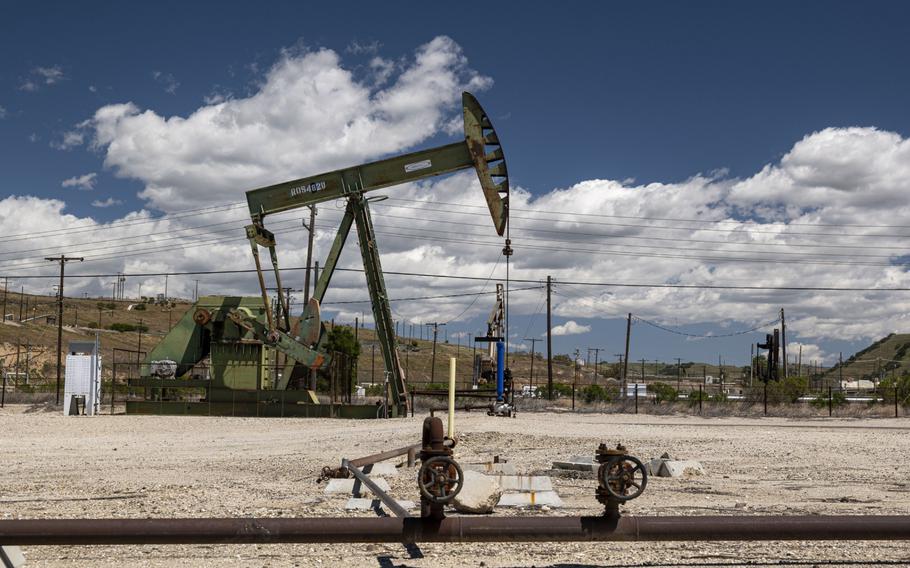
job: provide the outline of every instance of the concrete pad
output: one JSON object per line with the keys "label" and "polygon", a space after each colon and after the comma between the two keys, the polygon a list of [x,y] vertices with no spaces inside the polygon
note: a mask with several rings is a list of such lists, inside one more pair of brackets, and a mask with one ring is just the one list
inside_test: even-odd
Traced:
{"label": "concrete pad", "polygon": [[372,465],[368,472],[367,470],[368,466],[361,468],[364,472],[371,476],[395,476],[399,474],[399,470],[393,463],[387,462],[380,462]]}
{"label": "concrete pad", "polygon": [[676,477],[700,475],[704,474],[704,470],[698,461],[690,460],[665,460],[659,474],[662,477]]}
{"label": "concrete pad", "polygon": [[[353,494],[356,479],[350,478],[348,479],[329,479],[324,491],[325,494]],[[381,478],[369,477],[381,490],[388,492],[390,489],[388,482]],[[359,484],[361,493],[370,493],[369,488],[362,484]]]}
{"label": "concrete pad", "polygon": [[26,565],[25,558],[19,547],[13,546],[0,546],[0,565],[10,568],[19,568]]}
{"label": "concrete pad", "polygon": [[530,492],[508,492],[503,494],[499,501],[498,506],[503,507],[512,507],[521,508],[539,506],[546,506],[554,508],[560,508],[564,505],[558,494],[554,491],[532,491]]}
{"label": "concrete pad", "polygon": [[553,491],[553,486],[549,476],[506,475],[502,474],[490,476],[495,478],[504,491],[516,491],[520,492],[541,491]]}
{"label": "concrete pad", "polygon": [[498,463],[490,462],[474,464],[461,464],[464,471],[476,471],[486,473],[499,473],[513,475],[517,473],[517,470],[513,464],[506,462],[500,462]]}
{"label": "concrete pad", "polygon": [[[345,506],[345,511],[366,510],[373,510],[378,507],[381,508],[385,506],[380,499],[361,498],[350,498]],[[396,500],[399,506],[407,510],[415,509],[417,505],[414,501],[402,500]]]}
{"label": "concrete pad", "polygon": [[597,464],[593,457],[587,456],[573,456],[563,461],[554,461],[552,465],[553,469],[558,469],[582,471],[595,471],[599,464]]}
{"label": "concrete pad", "polygon": [[502,490],[495,477],[474,471],[464,471],[464,480],[462,488],[452,501],[456,510],[463,513],[485,514],[492,513],[494,508],[500,500],[502,494]]}
{"label": "concrete pad", "polygon": [[668,460],[664,458],[653,458],[645,463],[646,468],[649,475],[654,476],[660,476],[660,473],[663,468],[663,464]]}

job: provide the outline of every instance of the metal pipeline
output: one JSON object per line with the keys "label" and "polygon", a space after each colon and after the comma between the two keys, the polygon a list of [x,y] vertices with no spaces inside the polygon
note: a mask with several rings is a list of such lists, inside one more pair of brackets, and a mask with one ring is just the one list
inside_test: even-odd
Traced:
{"label": "metal pipeline", "polygon": [[408,454],[414,454],[422,448],[420,443],[411,446],[403,447],[351,460],[348,462],[351,466],[359,468],[397,457]]}
{"label": "metal pipeline", "polygon": [[397,517],[408,517],[409,514],[396,500],[383,490],[372,480],[358,468],[354,466],[347,460],[343,458],[342,466],[350,471],[358,481],[367,486],[373,494],[377,496]]}
{"label": "metal pipeline", "polygon": [[152,544],[279,543],[409,543],[434,542],[662,541],[867,540],[910,540],[910,516],[859,516],[784,516],[622,517],[618,519],[598,517],[449,517],[439,520],[412,518],[320,518],[114,519],[0,520],[0,543],[7,545],[129,545]]}

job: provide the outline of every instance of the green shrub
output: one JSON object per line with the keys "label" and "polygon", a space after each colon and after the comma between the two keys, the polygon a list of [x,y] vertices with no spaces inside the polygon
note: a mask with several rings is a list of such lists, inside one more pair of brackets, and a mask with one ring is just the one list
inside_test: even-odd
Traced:
{"label": "green shrub", "polygon": [[601,402],[608,402],[614,400],[618,394],[618,389],[614,388],[608,388],[598,385],[589,385],[582,388],[580,392],[582,398],[586,403]]}
{"label": "green shrub", "polygon": [[[839,390],[831,392],[831,404],[833,408],[838,408],[847,404],[846,395]],[[826,408],[829,403],[829,397],[827,392],[822,392],[809,403],[816,408]]]}
{"label": "green shrub", "polygon": [[678,392],[668,384],[660,382],[647,384],[647,390],[652,393],[653,393],[655,402],[658,404],[662,402],[675,402],[678,398]]}
{"label": "green shrub", "polygon": [[573,386],[568,384],[555,382],[553,384],[553,393],[555,398],[564,397],[562,396],[570,397],[572,396],[573,390]]}
{"label": "green shrub", "polygon": [[146,308],[146,304],[142,303],[141,303],[134,305],[132,309],[135,311],[144,311],[148,308]]}

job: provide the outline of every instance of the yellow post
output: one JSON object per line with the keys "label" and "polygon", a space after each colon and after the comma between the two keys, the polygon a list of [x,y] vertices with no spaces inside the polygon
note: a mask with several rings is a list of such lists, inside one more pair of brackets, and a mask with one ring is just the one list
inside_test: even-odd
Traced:
{"label": "yellow post", "polygon": [[456,357],[450,357],[449,378],[448,416],[448,438],[454,438],[454,423],[455,401],[456,368]]}

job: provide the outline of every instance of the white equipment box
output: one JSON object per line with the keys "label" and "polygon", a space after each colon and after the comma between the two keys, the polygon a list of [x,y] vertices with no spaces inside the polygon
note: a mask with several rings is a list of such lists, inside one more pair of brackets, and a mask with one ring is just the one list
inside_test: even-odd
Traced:
{"label": "white equipment box", "polygon": [[99,342],[97,338],[95,342],[82,342],[76,341],[70,342],[66,359],[64,397],[64,415],[72,415],[82,401],[85,415],[94,415],[100,411],[101,397],[101,373],[102,369]]}

